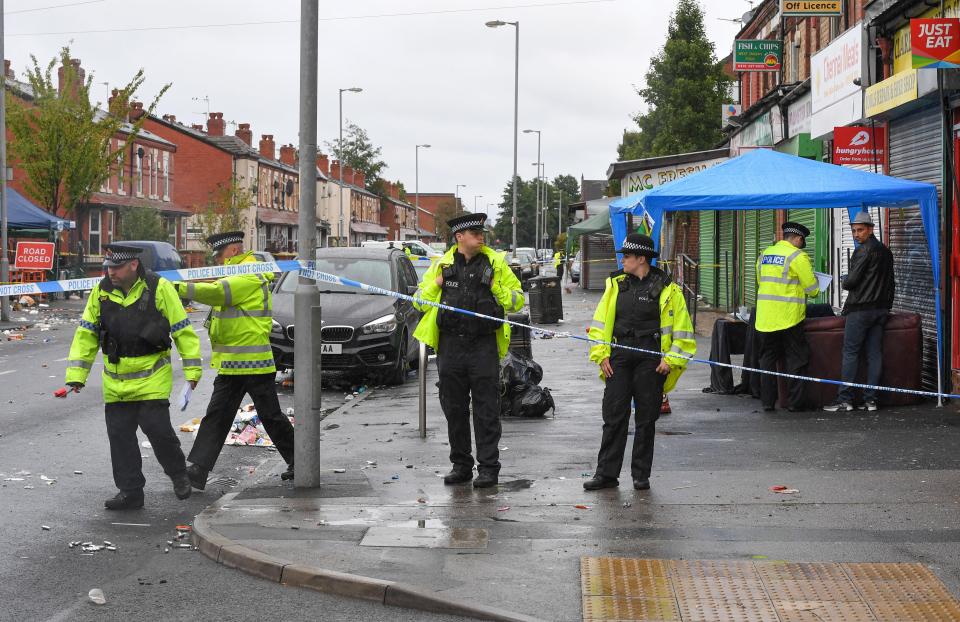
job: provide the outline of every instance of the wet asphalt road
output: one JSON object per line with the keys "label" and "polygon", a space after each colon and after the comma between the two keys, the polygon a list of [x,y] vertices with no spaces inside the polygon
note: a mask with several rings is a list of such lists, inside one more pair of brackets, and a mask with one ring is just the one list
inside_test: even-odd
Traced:
{"label": "wet asphalt road", "polygon": [[[61,386],[73,327],[63,325],[47,332],[27,331],[28,338],[19,342],[0,341],[0,578],[0,620],[248,620],[257,619],[318,620],[439,620],[448,618],[279,586],[218,565],[194,550],[178,549],[162,552],[178,524],[186,523],[229,488],[228,484],[211,484],[185,501],[177,500],[151,449],[143,449],[146,501],[144,510],[116,513],[103,510],[103,500],[115,493],[104,426],[99,363],[95,365],[89,384],[80,394],[57,400],[51,393]],[[251,475],[279,477],[279,470],[271,474],[255,470],[276,454],[259,448],[225,447],[213,476],[236,479]],[[171,414],[174,425],[201,414],[209,398],[213,375],[207,370],[187,412]],[[84,555],[79,548],[69,549],[69,541],[113,542],[119,550]],[[90,588],[102,588],[108,603],[99,607],[87,601]],[[331,392],[323,397],[332,407],[343,403],[343,394]],[[293,406],[292,391],[281,391],[281,406]],[[186,454],[192,443],[192,435],[179,433]],[[210,351],[205,334],[200,332],[206,362]],[[193,313],[190,317],[199,328],[203,314]],[[176,369],[175,388],[182,382],[182,373]]]}

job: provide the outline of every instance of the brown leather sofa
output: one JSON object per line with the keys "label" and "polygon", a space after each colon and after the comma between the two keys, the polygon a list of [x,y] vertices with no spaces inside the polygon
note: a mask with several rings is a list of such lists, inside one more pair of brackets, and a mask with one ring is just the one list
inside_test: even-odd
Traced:
{"label": "brown leather sofa", "polygon": [[[914,313],[892,313],[886,323],[883,341],[883,367],[880,386],[921,390],[922,344],[921,317]],[[810,360],[806,376],[839,380],[841,371],[845,316],[806,319],[804,323],[805,334],[810,348]],[[836,398],[839,388],[836,384],[806,383],[805,399],[811,407],[818,408],[830,403]],[[877,393],[879,406],[898,406],[918,403],[923,398],[913,395],[881,391]],[[779,406],[786,407],[787,386],[784,378],[778,378]],[[856,382],[866,383],[866,366],[865,355],[861,354],[860,368]],[[861,391],[855,388],[855,402],[862,401]]]}

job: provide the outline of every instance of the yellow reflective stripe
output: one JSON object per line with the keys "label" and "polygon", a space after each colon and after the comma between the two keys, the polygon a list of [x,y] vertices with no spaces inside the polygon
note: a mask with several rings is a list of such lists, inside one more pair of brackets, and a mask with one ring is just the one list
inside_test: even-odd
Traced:
{"label": "yellow reflective stripe", "polygon": [[198,358],[196,359],[182,359],[182,364],[184,367],[191,366],[198,367],[202,366],[202,360]]}
{"label": "yellow reflective stripe", "polygon": [[215,344],[211,347],[213,352],[238,354],[245,353],[257,353],[272,352],[271,344],[256,345],[234,346]]}
{"label": "yellow reflective stripe", "polygon": [[67,367],[74,367],[87,369],[91,369],[92,365],[92,362],[85,361],[81,360],[67,360]]}
{"label": "yellow reflective stripe", "polygon": [[242,317],[270,317],[272,314],[270,310],[254,310],[248,311],[232,307],[218,311],[214,311],[212,316],[219,319],[234,319]]}
{"label": "yellow reflective stripe", "polygon": [[169,356],[158,358],[152,369],[148,370],[118,374],[105,369],[104,373],[109,377],[116,380],[125,380],[143,378],[151,376],[154,373],[165,366],[170,364],[171,360]]}
{"label": "yellow reflective stripe", "polygon": [[766,294],[758,294],[757,299],[759,301],[763,300],[776,302],[793,303],[802,305],[806,305],[806,299],[793,297],[781,296]]}
{"label": "yellow reflective stripe", "polygon": [[601,331],[605,331],[605,322],[599,320],[593,319],[590,324],[589,329],[597,329]]}
{"label": "yellow reflective stripe", "polygon": [[786,258],[783,268],[783,278],[787,278],[789,273],[789,268],[794,259],[804,252],[801,250],[797,250]]}
{"label": "yellow reflective stripe", "polygon": [[806,288],[804,291],[809,294],[813,294],[819,290],[818,284],[814,282],[814,284]]}
{"label": "yellow reflective stripe", "polygon": [[760,282],[776,283],[780,284],[795,285],[799,285],[801,280],[797,279],[787,278],[783,277],[765,276],[761,275],[759,279]]}
{"label": "yellow reflective stripe", "polygon": [[681,339],[695,339],[695,333],[688,331],[675,331],[673,334],[673,338],[676,340]]}
{"label": "yellow reflective stripe", "polygon": [[672,325],[668,325],[666,326],[661,326],[659,330],[660,330],[661,336],[669,335],[673,333],[673,329]]}
{"label": "yellow reflective stripe", "polygon": [[224,293],[224,306],[232,306],[232,294],[230,286],[228,280],[222,280],[221,283]]}
{"label": "yellow reflective stripe", "polygon": [[195,296],[195,283],[191,282],[189,283],[188,283],[186,288],[187,290],[187,298],[192,300]]}

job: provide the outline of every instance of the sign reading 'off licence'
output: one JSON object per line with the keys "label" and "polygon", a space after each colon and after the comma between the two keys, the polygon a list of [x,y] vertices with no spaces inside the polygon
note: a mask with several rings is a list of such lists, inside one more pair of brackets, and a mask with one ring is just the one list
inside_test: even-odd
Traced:
{"label": "sign reading 'off licence'", "polygon": [[321,355],[328,354],[342,354],[342,344],[338,343],[321,343]]}

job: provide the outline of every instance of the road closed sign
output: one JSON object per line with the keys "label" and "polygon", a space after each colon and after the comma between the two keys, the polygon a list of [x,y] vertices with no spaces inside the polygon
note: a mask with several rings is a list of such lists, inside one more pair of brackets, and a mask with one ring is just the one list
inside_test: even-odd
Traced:
{"label": "road closed sign", "polygon": [[55,244],[51,242],[17,242],[14,268],[20,270],[52,270],[54,263],[54,250]]}

